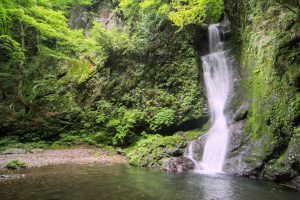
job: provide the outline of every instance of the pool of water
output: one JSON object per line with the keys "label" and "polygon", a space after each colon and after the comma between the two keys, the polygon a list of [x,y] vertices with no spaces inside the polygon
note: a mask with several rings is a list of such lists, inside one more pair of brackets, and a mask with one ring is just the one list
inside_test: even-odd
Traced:
{"label": "pool of water", "polygon": [[155,169],[137,168],[126,165],[103,165],[96,164],[92,165],[60,165],[29,169],[18,171],[17,173],[25,174],[25,178],[8,181],[4,183],[0,183],[0,199],[3,200],[101,200],[184,200],[253,200],[300,200],[300,193],[266,182],[261,182],[240,177],[236,177],[224,175],[204,175],[191,172],[180,174],[175,174],[163,172]]}

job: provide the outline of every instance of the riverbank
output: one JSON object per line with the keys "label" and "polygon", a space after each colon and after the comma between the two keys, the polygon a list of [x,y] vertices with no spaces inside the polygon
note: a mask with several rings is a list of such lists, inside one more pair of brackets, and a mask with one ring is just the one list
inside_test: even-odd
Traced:
{"label": "riverbank", "polygon": [[38,167],[50,165],[61,164],[78,164],[101,163],[127,163],[128,161],[126,157],[122,155],[118,155],[117,153],[107,149],[91,148],[78,148],[74,149],[66,149],[44,150],[39,150],[31,152],[26,152],[6,154],[0,154],[0,170],[4,170],[6,163],[12,160],[19,160],[25,162],[27,168]]}

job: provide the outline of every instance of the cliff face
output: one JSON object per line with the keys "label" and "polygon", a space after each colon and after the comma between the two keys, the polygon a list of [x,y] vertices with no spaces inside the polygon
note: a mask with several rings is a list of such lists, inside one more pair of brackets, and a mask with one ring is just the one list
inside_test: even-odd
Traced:
{"label": "cliff face", "polygon": [[[288,182],[300,174],[300,55],[300,16],[274,1],[257,0],[253,1],[242,1],[228,0],[225,4],[227,13],[232,23],[232,27],[235,33],[234,38],[233,53],[236,59],[235,67],[236,71],[235,92],[228,109],[228,113],[232,118],[232,137],[226,167],[228,173],[266,179],[283,182]],[[297,9],[295,5],[287,2],[288,5]]]}

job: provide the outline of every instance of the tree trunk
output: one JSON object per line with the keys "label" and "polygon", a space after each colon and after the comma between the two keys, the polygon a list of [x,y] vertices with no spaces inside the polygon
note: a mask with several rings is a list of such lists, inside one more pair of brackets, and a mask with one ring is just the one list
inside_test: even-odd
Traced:
{"label": "tree trunk", "polygon": [[[19,68],[20,72],[20,77],[18,81],[17,93],[18,97],[19,100],[24,107],[26,112],[29,112],[31,107],[30,103],[29,103],[25,97],[23,92],[24,88],[24,83],[26,79],[25,69],[24,64],[25,64],[23,60],[21,61],[20,62]],[[21,41],[22,49],[25,50],[25,28],[22,22],[20,22],[20,27]]]}

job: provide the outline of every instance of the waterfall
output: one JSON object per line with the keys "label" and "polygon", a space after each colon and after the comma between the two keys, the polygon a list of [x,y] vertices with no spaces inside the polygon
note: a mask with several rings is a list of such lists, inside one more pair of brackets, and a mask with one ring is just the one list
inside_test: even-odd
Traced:
{"label": "waterfall", "polygon": [[194,154],[193,156],[194,152],[194,145],[195,141],[191,141],[191,142],[188,146],[188,152],[187,157],[193,161],[195,165],[194,169],[198,171],[201,170],[200,164],[194,159]]}
{"label": "waterfall", "polygon": [[214,24],[209,26],[209,54],[202,57],[204,77],[208,100],[212,125],[207,134],[207,136],[202,159],[200,163],[194,160],[193,151],[193,142],[190,143],[189,148],[188,157],[195,162],[196,167],[199,163],[201,167],[201,171],[222,173],[222,169],[224,164],[229,136],[229,130],[226,117],[224,112],[231,88],[232,82],[231,72],[230,74],[231,66],[228,60],[227,52],[224,50],[224,46],[221,40],[221,32],[219,28],[219,24]]}

